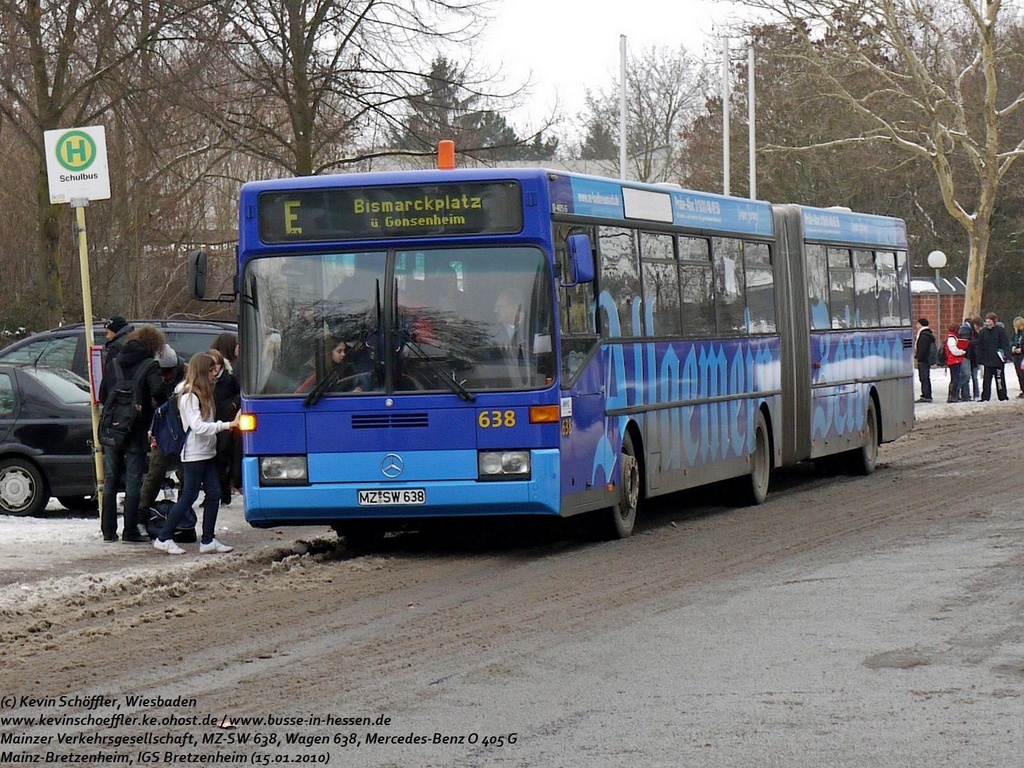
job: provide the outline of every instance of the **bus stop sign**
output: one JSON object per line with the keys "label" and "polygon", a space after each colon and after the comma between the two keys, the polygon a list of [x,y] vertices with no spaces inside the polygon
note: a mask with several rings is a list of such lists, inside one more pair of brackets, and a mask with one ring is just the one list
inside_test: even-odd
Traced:
{"label": "bus stop sign", "polygon": [[48,131],[43,133],[47,164],[48,185],[51,204],[67,203],[75,199],[100,200],[110,199],[110,187],[104,127],[100,126]]}

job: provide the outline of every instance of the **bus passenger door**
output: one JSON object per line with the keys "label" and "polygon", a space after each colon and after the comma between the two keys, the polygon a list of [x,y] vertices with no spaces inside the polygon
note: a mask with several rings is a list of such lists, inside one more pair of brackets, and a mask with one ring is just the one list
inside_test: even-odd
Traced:
{"label": "bus passenger door", "polygon": [[[605,403],[605,367],[597,325],[597,303],[594,283],[591,276],[583,282],[568,283],[568,279],[560,280],[558,308],[560,347],[561,480],[562,514],[569,515],[606,506],[606,497],[608,440],[606,436]],[[567,243],[572,235],[586,234],[593,238],[594,232],[590,227],[565,224],[554,224],[555,256],[563,278],[578,278]],[[577,259],[587,257],[577,251]]]}
{"label": "bus passenger door", "polygon": [[[563,514],[570,514],[606,506],[607,461],[608,447],[605,423],[605,377],[603,357],[597,339],[563,339],[563,377],[570,383],[561,390],[561,484]],[[567,360],[567,341],[570,348]],[[576,364],[575,376],[571,371]]]}

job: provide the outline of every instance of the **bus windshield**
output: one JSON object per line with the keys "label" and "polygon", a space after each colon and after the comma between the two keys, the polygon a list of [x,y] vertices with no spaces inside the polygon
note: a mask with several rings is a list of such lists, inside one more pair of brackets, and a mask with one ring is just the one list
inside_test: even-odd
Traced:
{"label": "bus windshield", "polygon": [[250,395],[314,394],[313,403],[322,396],[356,396],[369,393],[452,391],[466,398],[478,391],[543,388],[551,385],[554,377],[552,287],[550,268],[542,251],[533,247],[468,247],[437,250],[382,250],[260,258],[245,265],[242,320],[251,338],[263,340],[246,351],[243,388]]}

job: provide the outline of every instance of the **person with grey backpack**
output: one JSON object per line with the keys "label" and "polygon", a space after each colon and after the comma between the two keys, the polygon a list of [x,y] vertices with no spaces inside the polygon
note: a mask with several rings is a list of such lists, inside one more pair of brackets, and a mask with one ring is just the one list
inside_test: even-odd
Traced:
{"label": "person with grey backpack", "polygon": [[[143,482],[140,497],[140,509],[142,513],[152,515],[152,510],[156,504],[158,495],[168,480],[168,473],[175,472],[180,486],[181,477],[180,456],[168,456],[162,452],[151,435],[148,471]],[[184,379],[184,363],[170,345],[166,344],[157,358],[164,384],[164,399],[170,398],[178,384]]]}

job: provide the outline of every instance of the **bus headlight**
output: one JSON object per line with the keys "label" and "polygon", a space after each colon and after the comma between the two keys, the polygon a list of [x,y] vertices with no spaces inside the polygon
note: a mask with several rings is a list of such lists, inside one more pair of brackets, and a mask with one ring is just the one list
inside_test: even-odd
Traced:
{"label": "bus headlight", "polygon": [[307,461],[305,456],[265,456],[260,458],[259,464],[261,485],[308,485],[308,478]]}
{"label": "bus headlight", "polygon": [[531,470],[531,455],[529,450],[516,450],[514,451],[481,451],[478,455],[478,480],[495,480],[510,479],[521,480],[530,478]]}

